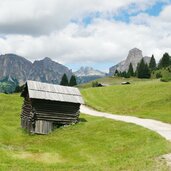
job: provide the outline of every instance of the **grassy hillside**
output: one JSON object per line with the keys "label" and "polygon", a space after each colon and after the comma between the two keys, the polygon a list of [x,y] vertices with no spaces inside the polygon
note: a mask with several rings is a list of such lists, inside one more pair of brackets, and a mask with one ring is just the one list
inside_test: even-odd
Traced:
{"label": "grassy hillside", "polygon": [[0,94],[0,166],[0,170],[37,170],[64,170],[70,171],[77,170],[99,170],[109,170],[113,171],[122,170],[135,170],[133,171],[144,170],[148,171],[155,170],[163,171],[168,169],[164,163],[160,163],[155,159],[164,153],[168,153],[171,149],[170,144],[158,135],[144,128],[134,125],[101,118],[97,118],[84,115],[80,116],[88,121],[67,127],[64,127],[56,130],[52,133],[46,136],[38,135],[29,135],[20,128],[20,112],[22,101],[18,94],[12,95],[8,95]]}
{"label": "grassy hillside", "polygon": [[126,115],[132,115],[145,118],[151,118],[171,123],[171,82],[165,83],[158,80],[151,80],[149,81],[145,81],[137,82],[133,84],[129,85],[117,85],[108,87],[83,89],[82,92],[83,95],[86,103],[87,104],[101,111],[110,112],[110,113]]}
{"label": "grassy hillside", "polygon": [[[94,81],[98,81],[99,83],[111,85],[121,85],[122,82],[131,82],[129,83],[134,84],[138,82],[151,81],[150,79],[139,79],[134,77],[130,78],[113,77],[105,77],[103,78],[102,78],[95,80]],[[77,87],[82,88],[88,88],[92,87],[92,83],[93,81],[91,81],[91,82],[83,84],[78,85]]]}

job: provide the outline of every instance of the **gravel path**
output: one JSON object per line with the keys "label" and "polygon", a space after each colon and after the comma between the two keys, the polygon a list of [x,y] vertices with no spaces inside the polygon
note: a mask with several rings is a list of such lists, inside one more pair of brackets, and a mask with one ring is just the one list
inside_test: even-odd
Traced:
{"label": "gravel path", "polygon": [[[102,112],[99,112],[84,105],[82,105],[80,109],[81,113],[82,113],[94,116],[103,117],[111,119],[125,122],[132,123],[142,126],[156,132],[166,139],[167,140],[171,141],[171,124],[163,123],[165,122],[158,121],[151,119],[144,119],[136,117],[130,116],[119,115],[106,113]],[[161,156],[161,159],[164,159],[167,163],[171,171],[171,153],[169,154],[168,154]]]}
{"label": "gravel path", "polygon": [[109,118],[115,120],[131,123],[133,123],[144,127],[156,132],[162,136],[166,139],[171,141],[171,124],[163,123],[163,122],[150,119],[142,119],[137,117],[129,116],[118,115],[112,114],[101,112],[99,112],[84,105],[82,105],[80,109],[81,113],[87,114],[89,115],[102,117]]}

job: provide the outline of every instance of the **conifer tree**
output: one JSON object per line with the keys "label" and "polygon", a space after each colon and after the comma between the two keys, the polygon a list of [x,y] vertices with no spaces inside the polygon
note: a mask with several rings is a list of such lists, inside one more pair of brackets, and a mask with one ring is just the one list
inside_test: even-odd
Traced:
{"label": "conifer tree", "polygon": [[144,72],[144,78],[150,78],[151,77],[151,73],[149,67],[147,63],[145,63]]}
{"label": "conifer tree", "polygon": [[134,76],[134,72],[133,67],[131,62],[129,66],[128,73],[126,73],[130,76]]}
{"label": "conifer tree", "polygon": [[125,71],[122,72],[122,77],[126,78],[127,76],[127,72]]}
{"label": "conifer tree", "polygon": [[119,74],[119,70],[118,72],[117,68],[114,74],[114,76],[118,76]]}
{"label": "conifer tree", "polygon": [[129,78],[131,76],[125,71],[121,72],[121,75],[120,76],[125,78]]}
{"label": "conifer tree", "polygon": [[149,69],[152,71],[154,71],[156,68],[156,61],[154,57],[154,55],[152,55],[149,65]]}
{"label": "conifer tree", "polygon": [[148,65],[145,63],[143,59],[142,59],[138,65],[137,68],[137,77],[140,78],[150,78],[151,75],[150,72]]}
{"label": "conifer tree", "polygon": [[60,85],[67,86],[69,85],[67,75],[65,73],[62,77],[60,84]]}
{"label": "conifer tree", "polygon": [[168,53],[165,53],[159,62],[158,67],[159,69],[168,67],[170,64],[170,57]]}
{"label": "conifer tree", "polygon": [[75,75],[72,75],[69,83],[69,86],[73,86],[77,85],[77,83]]}

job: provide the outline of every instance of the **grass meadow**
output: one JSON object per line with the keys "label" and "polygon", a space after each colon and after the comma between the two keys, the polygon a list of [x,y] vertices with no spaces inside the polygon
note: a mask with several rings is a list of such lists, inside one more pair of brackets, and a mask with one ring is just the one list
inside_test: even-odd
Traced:
{"label": "grass meadow", "polygon": [[122,82],[131,82],[129,83],[134,84],[144,82],[149,82],[152,80],[150,79],[141,79],[134,77],[129,78],[115,77],[105,77],[101,78],[97,79],[97,80],[82,84],[77,85],[78,88],[82,89],[87,88],[91,88],[92,86],[92,82],[98,81],[96,82],[104,84],[109,85],[121,85]]}
{"label": "grass meadow", "polygon": [[158,80],[150,80],[148,81],[136,81],[129,85],[115,85],[107,87],[97,88],[92,88],[82,89],[82,94],[87,105],[88,105],[100,111],[110,112],[111,113],[116,114],[127,115],[131,115],[144,118],[149,118],[159,120],[166,122],[171,123],[171,82],[161,82]]}
{"label": "grass meadow", "polygon": [[[157,134],[146,129],[132,124],[124,123],[102,118],[87,116],[82,113],[80,117],[86,120],[75,125],[60,128],[55,130],[50,135],[30,135],[28,134],[20,128],[20,114],[22,102],[22,98],[19,97],[19,94],[10,95],[0,94],[0,170],[4,171],[8,170],[23,171],[27,170],[40,171],[44,170],[47,171],[53,170],[70,171],[84,171],[88,170],[99,171],[117,171],[122,170],[137,171],[142,170],[146,171],[157,170],[161,171],[168,170],[165,162],[159,162],[158,157],[171,151],[171,144]],[[94,92],[101,91],[101,89],[86,90]]]}

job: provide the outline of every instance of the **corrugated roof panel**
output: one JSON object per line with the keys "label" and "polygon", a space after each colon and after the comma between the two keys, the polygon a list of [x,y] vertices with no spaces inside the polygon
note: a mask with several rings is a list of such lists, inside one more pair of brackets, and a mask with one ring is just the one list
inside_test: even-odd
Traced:
{"label": "corrugated roof panel", "polygon": [[62,91],[61,87],[55,86],[54,87],[54,92],[62,92]]}
{"label": "corrugated roof panel", "polygon": [[[70,87],[66,87],[68,88],[66,89],[68,93],[66,94],[71,94],[75,95],[74,88]],[[77,93],[77,95],[78,95],[78,94]]]}
{"label": "corrugated roof panel", "polygon": [[79,102],[82,104],[84,104],[84,102],[81,96],[77,96],[75,97],[78,103]]}
{"label": "corrugated roof panel", "polygon": [[74,90],[73,88],[74,94],[80,95],[81,97],[81,94],[78,88],[74,88]]}
{"label": "corrugated roof panel", "polygon": [[29,97],[35,99],[40,99],[56,101],[69,102],[75,103],[79,103],[84,104],[84,102],[82,98],[81,94],[78,88],[70,87],[63,86],[50,84],[33,81],[27,81],[28,89],[29,93]]}
{"label": "corrugated roof panel", "polygon": [[53,92],[57,93],[58,91],[58,93],[67,94],[77,95],[81,95],[78,89],[74,87],[69,87],[57,85],[53,84],[43,83],[35,81],[29,81],[31,80],[27,81],[28,87],[30,89],[42,91]]}
{"label": "corrugated roof panel", "polygon": [[61,95],[62,94],[52,93],[50,91],[50,93],[42,91],[29,90],[29,97],[35,99],[42,99],[46,100],[59,101],[66,102],[79,103],[83,104],[84,103],[82,97],[80,96],[73,96],[65,94]]}
{"label": "corrugated roof panel", "polygon": [[67,86],[66,88],[62,86],[60,88],[60,91],[61,89],[60,93],[67,94],[68,94],[67,90]]}

